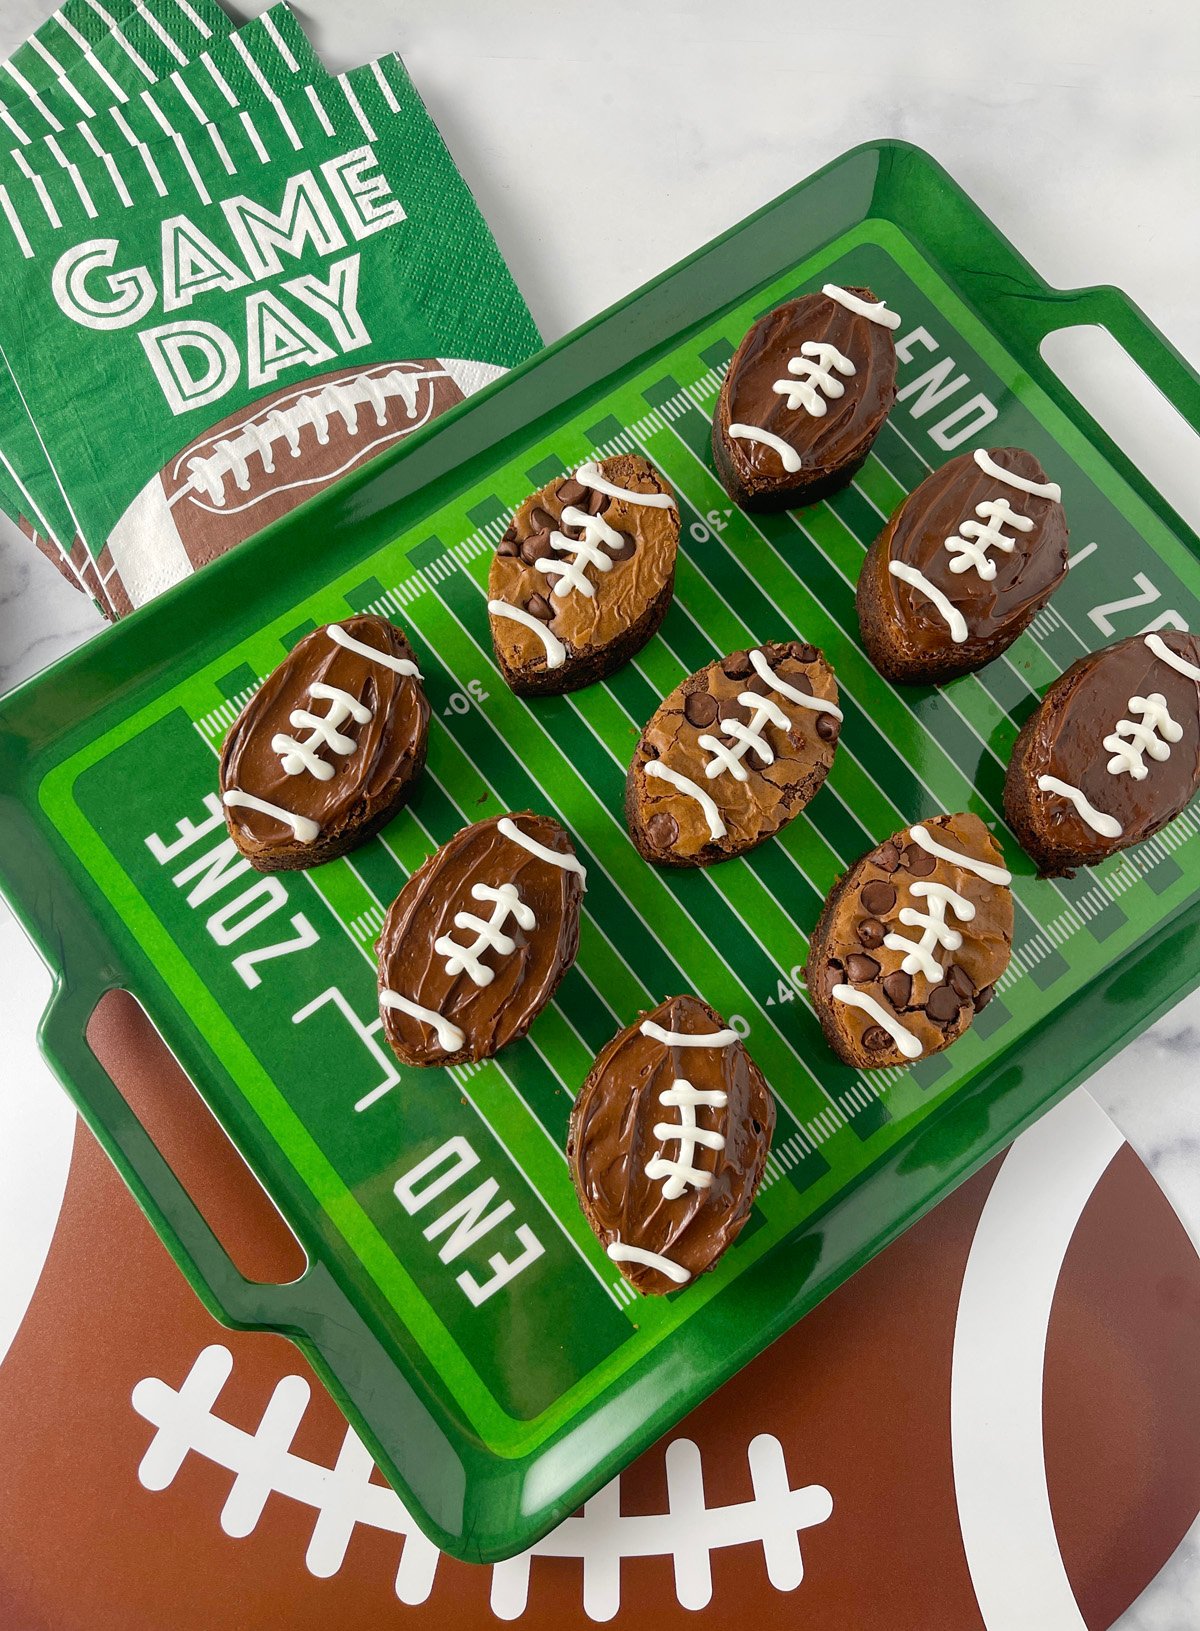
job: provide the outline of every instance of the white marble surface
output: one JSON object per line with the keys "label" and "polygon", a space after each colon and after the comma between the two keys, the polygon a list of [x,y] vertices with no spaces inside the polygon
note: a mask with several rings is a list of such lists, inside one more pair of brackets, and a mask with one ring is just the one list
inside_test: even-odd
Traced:
{"label": "white marble surface", "polygon": [[[915,140],[941,159],[1049,280],[1063,286],[1112,282],[1126,289],[1189,357],[1200,362],[1200,219],[1195,208],[1195,156],[1200,151],[1199,8],[1190,0],[996,0],[984,10],[938,0],[858,0],[852,8],[781,0],[640,0],[523,0],[518,5],[456,0],[390,6],[387,0],[309,0],[297,10],[329,66],[341,69],[387,49],[400,49],[491,223],[548,340],[565,332],[852,144],[883,134]],[[1182,1004],[1091,1080],[1090,1087],[1148,1163],[1200,1244],[1200,993]],[[25,678],[97,631],[99,616],[0,518],[0,692]],[[49,981],[0,906],[0,1040],[25,1096],[56,1092],[31,1046]],[[1183,1631],[1199,1623],[1200,1528],[1120,1624],[1122,1631]],[[5,55],[51,10],[51,0],[6,0],[0,11],[0,55]],[[594,246],[585,225],[595,208],[617,224]]]}

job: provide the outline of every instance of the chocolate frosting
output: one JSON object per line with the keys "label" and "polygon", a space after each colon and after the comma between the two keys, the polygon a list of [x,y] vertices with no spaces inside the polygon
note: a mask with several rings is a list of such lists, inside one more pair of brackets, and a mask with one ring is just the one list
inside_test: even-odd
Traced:
{"label": "chocolate frosting", "polygon": [[[567,475],[552,482],[522,502],[499,545],[489,571],[488,597],[526,610],[541,619],[567,650],[567,664],[609,647],[635,627],[673,583],[680,521],[677,509],[640,505],[589,489]],[[552,529],[578,538],[581,529],[560,526],[563,508],[571,506],[598,515],[626,540],[620,552],[605,547],[615,563],[603,574],[591,565],[584,570],[595,591],[590,597],[578,589],[560,596],[552,592],[556,579],[537,568],[538,558],[562,555],[549,543]],[[508,670],[546,669],[545,647],[536,632],[515,621],[491,615],[491,628],[498,655]],[[623,454],[598,462],[599,473],[610,483],[634,492],[671,494],[670,485],[651,463],[641,456]]]}
{"label": "chocolate frosting", "polygon": [[[1134,636],[1080,659],[1052,685],[1030,723],[1021,760],[1035,817],[1053,836],[1053,843],[1073,849],[1086,865],[1151,836],[1179,814],[1200,787],[1200,684],[1157,657],[1143,636]],[[1103,744],[1121,719],[1142,719],[1128,708],[1131,698],[1145,698],[1154,692],[1164,696],[1169,714],[1183,732],[1164,761],[1144,753],[1145,779],[1137,780],[1130,773],[1111,774],[1107,768],[1113,753]],[[1068,798],[1037,789],[1037,779],[1047,774],[1079,789],[1097,810],[1115,818],[1124,830],[1118,839],[1104,837],[1087,824]],[[1169,649],[1194,666],[1200,667],[1200,635],[1164,629],[1157,635]]]}
{"label": "chocolate frosting", "polygon": [[[629,775],[629,811],[650,848],[691,864],[702,864],[744,852],[774,835],[808,803],[826,778],[837,746],[841,722],[833,715],[799,706],[772,689],[754,669],[744,649],[712,663],[688,677],[668,695],[647,724],[636,747]],[[775,756],[768,766],[751,750],[739,761],[749,774],[743,783],[727,770],[710,779],[705,772],[713,756],[698,744],[701,736],[712,735],[734,748],[734,740],[721,734],[720,720],[749,723],[751,710],[736,699],[745,692],[769,697],[792,722],[788,732],[768,720],[760,734]],[[837,704],[838,689],[833,672],[817,648],[800,641],[767,642],[760,648],[774,673],[796,690]],[[646,775],[646,764],[655,759],[702,787],[717,804],[728,832],[715,842],[698,801],[658,778]]]}
{"label": "chocolate frosting", "polygon": [[[567,1156],[585,1215],[604,1246],[618,1241],[663,1255],[694,1277],[712,1267],[746,1223],[764,1168],[775,1120],[774,1103],[763,1076],[740,1040],[716,1048],[669,1045],[641,1033],[640,1025],[648,1019],[668,1031],[699,1035],[725,1029],[725,1021],[701,999],[688,995],[669,998],[612,1039],[600,1053],[580,1091],[571,1116]],[[655,1125],[679,1121],[679,1108],[661,1104],[661,1094],[681,1078],[700,1091],[724,1091],[727,1107],[696,1106],[697,1125],[725,1137],[722,1150],[696,1146],[690,1164],[712,1177],[708,1188],[686,1187],[676,1199],[664,1199],[663,1180],[647,1176],[645,1166],[656,1156],[679,1158],[680,1142],[655,1137]],[[680,1288],[659,1269],[625,1261],[616,1266],[640,1292],[660,1295]]]}
{"label": "chocolate frosting", "polygon": [[[920,1042],[923,1054],[938,1052],[960,1036],[991,996],[1010,959],[1014,916],[1011,888],[988,881],[964,866],[932,856],[903,830],[862,858],[835,888],[812,940],[807,977],[825,1024],[878,1067],[910,1065],[888,1034],[869,1013],[830,996],[834,986],[844,984],[873,999]],[[975,906],[975,917],[964,923],[947,907],[945,924],[963,935],[961,947],[953,952],[936,945],[930,953],[944,971],[941,982],[930,982],[921,971],[909,975],[900,967],[908,953],[883,945],[884,936],[893,933],[920,943],[924,930],[903,924],[899,915],[906,906],[928,916],[929,900],[910,891],[917,880],[945,885]],[[939,845],[995,866],[1003,866],[1003,854],[979,816],[964,813],[934,816],[921,824]]]}
{"label": "chocolate frosting", "polygon": [[[748,331],[730,363],[718,401],[716,423],[738,476],[745,488],[763,492],[806,484],[835,472],[864,454],[891,409],[895,394],[896,351],[891,329],[856,313],[820,292],[789,301],[762,316]],[[805,341],[832,343],[855,367],[855,375],[839,379],[846,389],[840,398],[829,398],[824,416],[816,416],[799,407],[789,410],[786,396],[773,390],[774,382],[788,377],[788,359],[799,356]],[[727,436],[730,423],[743,423],[768,430],[792,446],[802,460],[800,472],[784,472],[779,453],[768,445]],[[869,303],[877,300],[870,288],[855,287],[848,291]]]}
{"label": "chocolate frosting", "polygon": [[[220,792],[234,788],[318,823],[321,834],[310,843],[301,842],[281,819],[246,807],[226,807],[228,827],[241,853],[267,866],[316,864],[328,851],[350,848],[349,840],[369,835],[372,822],[394,810],[401,794],[423,765],[430,709],[420,682],[335,643],[323,625],[300,640],[283,663],[268,676],[242,711],[226,738],[220,761]],[[293,710],[306,710],[321,718],[329,711],[330,701],[309,696],[313,683],[339,688],[370,709],[373,717],[363,725],[350,718],[338,729],[357,744],[346,756],[319,745],[316,755],[334,766],[334,775],[324,782],[306,769],[290,776],[271,743],[277,734],[303,740],[309,732],[289,722]],[[356,641],[397,659],[416,662],[405,636],[384,618],[363,615],[349,618],[337,625]]]}
{"label": "chocolate frosting", "polygon": [[[869,554],[862,570],[875,578],[878,593],[899,626],[902,640],[921,654],[949,655],[966,671],[995,655],[1022,632],[1068,574],[1068,534],[1062,502],[1016,490],[979,468],[972,452],[959,456],[931,474],[897,509]],[[1016,543],[1011,554],[992,547],[987,554],[997,570],[994,578],[986,581],[973,566],[958,574],[950,569],[956,558],[945,546],[965,520],[976,519],[977,504],[1006,497],[1014,513],[1035,523],[1029,533],[1007,526],[1003,533]],[[949,599],[967,621],[968,640],[954,643],[946,621],[926,594],[888,571],[892,559],[915,568]],[[1018,447],[987,449],[992,462],[1032,482],[1044,484],[1049,480],[1035,455]]]}
{"label": "chocolate frosting", "polygon": [[[499,830],[507,819],[535,843],[574,861],[569,834],[551,818],[526,812],[475,823],[461,830],[413,874],[389,909],[378,944],[380,991],[392,990],[449,1021],[464,1033],[464,1046],[451,1052],[442,1047],[431,1024],[390,1007],[382,1007],[385,1034],[395,1052],[405,1063],[442,1065],[487,1058],[525,1034],[577,954],[580,904],[585,884],[579,872],[539,857]],[[447,935],[459,946],[473,944],[476,932],[455,925],[455,915],[466,912],[486,922],[492,916],[492,902],[472,897],[475,884],[497,889],[506,883],[516,885],[521,903],[533,912],[537,925],[527,932],[511,914],[499,927],[514,943],[514,951],[484,950],[480,962],[494,975],[489,984],[478,986],[467,971],[449,974],[447,957],[435,950],[435,941]]]}

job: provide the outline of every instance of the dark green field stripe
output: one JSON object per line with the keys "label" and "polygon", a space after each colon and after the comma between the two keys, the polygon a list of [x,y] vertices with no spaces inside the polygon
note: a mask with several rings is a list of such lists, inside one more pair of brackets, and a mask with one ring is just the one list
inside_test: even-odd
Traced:
{"label": "dark green field stripe", "polygon": [[873,542],[885,525],[888,508],[884,506],[884,516],[880,515],[864,495],[853,486],[846,486],[826,501],[837,516],[866,549]]}
{"label": "dark green field stripe", "polygon": [[1031,679],[1009,662],[1000,659],[986,666],[977,676],[978,681],[1003,711],[1013,720],[1016,727],[1020,727],[1037,706],[1039,698]]}
{"label": "dark green field stripe", "polygon": [[663,699],[632,665],[627,663],[608,679],[605,684],[636,724],[639,733]]}
{"label": "dark green field stripe", "polygon": [[887,470],[904,489],[906,493],[911,493],[931,474],[919,457],[902,439],[896,430],[886,422],[876,441],[873,451]]}
{"label": "dark green field stripe", "polygon": [[[797,931],[805,936],[805,943],[820,914],[824,897],[782,846],[780,839],[762,844],[743,858],[743,863],[758,879],[792,921]],[[803,961],[802,956],[793,961]]]}
{"label": "dark green field stripe", "polygon": [[722,654],[692,619],[680,601],[674,599],[661,628],[661,635],[680,662],[686,673],[693,673]]}

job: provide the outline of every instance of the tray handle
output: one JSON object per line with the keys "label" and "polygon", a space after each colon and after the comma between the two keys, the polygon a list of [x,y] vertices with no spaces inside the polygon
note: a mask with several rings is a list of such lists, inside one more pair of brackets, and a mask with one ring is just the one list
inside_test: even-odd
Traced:
{"label": "tray handle", "polygon": [[39,1027],[39,1041],[43,1052],[209,1311],[222,1323],[233,1328],[279,1328],[295,1311],[312,1266],[288,1285],[247,1280],[237,1268],[212,1228],[86,1040],[88,1025],[96,1006],[107,990],[123,988],[120,982],[79,982],[60,976]]}
{"label": "tray handle", "polygon": [[1109,284],[1074,290],[1046,290],[1044,298],[1024,303],[1024,318],[1037,345],[1051,332],[1075,326],[1093,325],[1102,326],[1155,385],[1196,433],[1200,435],[1200,374],[1134,302],[1120,289]]}

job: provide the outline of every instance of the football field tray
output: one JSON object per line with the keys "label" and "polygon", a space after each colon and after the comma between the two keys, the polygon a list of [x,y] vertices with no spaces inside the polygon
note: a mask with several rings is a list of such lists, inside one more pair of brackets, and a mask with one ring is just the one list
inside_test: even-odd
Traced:
{"label": "football field tray", "polygon": [[[1038,881],[1002,822],[1001,789],[1011,744],[1048,683],[1085,651],[1141,629],[1200,627],[1198,542],[1063,387],[1038,354],[1046,333],[1082,322],[1106,326],[1197,429],[1198,379],[1117,290],[1051,291],[927,155],[887,142],[855,150],[487,392],[68,658],[2,705],[0,860],[4,889],[57,979],[42,1035],[47,1055],[209,1308],[230,1325],[280,1330],[301,1344],[424,1529],[455,1556],[492,1561],[529,1545],[1200,978],[1200,822],[1191,810],[1145,846],[1070,880]],[[667,1299],[636,1298],[580,1215],[564,1158],[569,1107],[596,1051],[643,1008],[692,990],[741,1031],[779,1100],[776,1140],[750,1224],[714,1272]],[[468,821],[526,807],[556,816],[589,869],[578,960],[528,1038],[485,1065],[419,1072],[398,1066],[380,1035],[373,946],[389,902],[428,853]],[[362,850],[307,873],[255,874],[228,843],[216,792],[220,741],[253,688],[314,625],[365,610],[393,618],[416,648],[433,712],[428,767],[410,807]],[[906,823],[967,808],[994,826],[1017,877],[1013,962],[993,1001],[953,1050],[905,1069],[858,1073],[825,1046],[803,984],[807,938],[832,882],[866,850]],[[866,548],[902,497],[944,460],[979,444],[1027,446],[1062,487],[1074,552],[1068,581],[1004,658],[943,688],[893,688],[870,667],[857,637],[853,587]],[[657,871],[638,858],[621,817],[625,771],[642,724],[680,678],[729,649],[796,635],[821,646],[837,672],[846,724],[828,785],[780,837],[748,856],[704,871]],[[521,497],[589,456],[644,452],[673,484],[683,521],[675,600],[658,637],[613,678],[567,697],[517,700],[499,678],[489,642],[485,587],[490,554]],[[732,507],[713,474],[708,434],[722,372],[747,326],[767,308],[828,281],[869,286],[898,314],[899,399],[863,470],[843,493],[799,511],[752,517]],[[99,995],[117,985],[134,992],[306,1249],[310,1267],[293,1285],[244,1281],[87,1047],[83,1032]]]}

